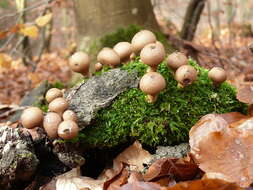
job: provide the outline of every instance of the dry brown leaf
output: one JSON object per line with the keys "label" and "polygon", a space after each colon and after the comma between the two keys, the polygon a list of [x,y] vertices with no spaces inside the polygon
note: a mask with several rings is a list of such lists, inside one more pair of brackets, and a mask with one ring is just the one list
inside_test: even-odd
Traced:
{"label": "dry brown leaf", "polygon": [[249,104],[253,104],[253,86],[251,85],[244,85],[243,87],[239,88],[238,92],[237,93],[237,99],[241,102]]}
{"label": "dry brown leaf", "polygon": [[79,168],[75,168],[68,172],[57,177],[56,184],[56,190],[78,190],[88,188],[86,189],[95,190],[103,190],[102,186],[102,182],[98,180],[93,179],[88,177],[81,177],[80,174],[80,170]]}
{"label": "dry brown leaf", "polygon": [[175,179],[178,181],[190,180],[194,178],[198,172],[198,167],[196,164],[186,161],[182,159],[172,158],[164,158],[159,160],[158,160],[151,165],[148,170],[144,176],[145,181],[152,181],[158,178],[166,176],[170,176],[170,177]]}
{"label": "dry brown leaf", "polygon": [[162,190],[162,187],[160,185],[150,182],[141,182],[137,181],[133,183],[129,183],[125,185],[124,185],[120,188],[118,189],[121,190]]}
{"label": "dry brown leaf", "polygon": [[204,180],[194,180],[196,181],[183,182],[179,183],[172,187],[162,189],[165,190],[244,190],[237,185],[233,183],[229,183],[222,180],[216,179],[206,179]]}
{"label": "dry brown leaf", "polygon": [[31,26],[24,26],[20,28],[20,33],[24,35],[25,36],[27,36],[33,38],[37,38],[39,33],[39,31],[37,27],[33,25]]}
{"label": "dry brown leaf", "polygon": [[122,185],[126,184],[128,179],[129,173],[127,170],[128,169],[123,169],[123,170],[119,176],[117,176],[117,177],[113,182],[109,184],[108,188],[105,188],[105,186],[104,186],[104,190],[118,190]]}
{"label": "dry brown leaf", "polygon": [[252,166],[253,158],[253,118],[245,119],[242,123],[238,122],[239,124],[238,126],[234,126],[232,122],[229,126],[229,124],[221,115],[215,114],[208,114],[201,119],[190,131],[190,140],[191,152],[195,161],[199,163],[199,167],[205,172],[206,172],[208,177],[219,178],[231,182],[235,182],[243,187],[248,187],[253,181],[253,164]]}
{"label": "dry brown leaf", "polygon": [[0,53],[0,70],[1,68],[10,69],[12,64],[12,60],[10,56],[6,55],[7,54]]}
{"label": "dry brown leaf", "polygon": [[118,162],[120,162],[129,165],[131,170],[140,171],[142,171],[144,168],[143,164],[148,164],[152,158],[151,154],[147,151],[143,149],[142,150],[142,146],[137,140],[136,142],[121,153],[116,157],[115,161]]}
{"label": "dry brown leaf", "polygon": [[39,27],[43,27],[49,23],[52,19],[53,16],[52,13],[49,13],[43,16],[38,17],[35,21],[35,22]]}

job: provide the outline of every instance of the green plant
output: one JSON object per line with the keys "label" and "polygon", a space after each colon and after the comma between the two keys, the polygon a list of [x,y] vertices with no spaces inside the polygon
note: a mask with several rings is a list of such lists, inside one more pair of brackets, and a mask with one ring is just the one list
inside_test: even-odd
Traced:
{"label": "green plant", "polygon": [[[91,148],[110,148],[134,140],[139,140],[142,144],[154,147],[158,145],[170,145],[187,141],[189,129],[204,115],[210,113],[224,113],[234,111],[246,112],[247,106],[236,99],[236,89],[227,83],[223,83],[219,88],[215,88],[212,84],[207,75],[208,71],[200,67],[191,59],[189,63],[199,71],[198,80],[193,84],[184,88],[179,88],[174,78],[171,70],[163,63],[159,65],[158,70],[166,80],[167,85],[165,90],[160,93],[156,103],[152,104],[147,103],[145,99],[145,94],[140,90],[136,88],[129,89],[117,97],[110,106],[98,112],[94,120],[92,125],[86,127],[79,135],[79,141],[85,146]],[[147,66],[142,63],[138,59],[130,63],[122,66],[122,69],[130,71],[137,70],[140,77],[145,73]]]}

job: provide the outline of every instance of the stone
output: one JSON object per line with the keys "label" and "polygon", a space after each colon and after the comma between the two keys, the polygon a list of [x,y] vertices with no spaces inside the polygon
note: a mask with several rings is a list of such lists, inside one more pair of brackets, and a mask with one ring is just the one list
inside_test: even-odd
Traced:
{"label": "stone", "polygon": [[110,105],[113,100],[121,93],[130,88],[134,88],[138,87],[139,79],[137,75],[137,72],[133,71],[134,72],[129,72],[125,70],[117,69],[113,69],[104,73],[100,76],[95,76],[91,78],[85,82],[75,87],[68,91],[66,97],[69,102],[69,109],[70,109],[77,113],[79,126],[82,130],[85,126],[89,125],[94,118],[97,111]]}

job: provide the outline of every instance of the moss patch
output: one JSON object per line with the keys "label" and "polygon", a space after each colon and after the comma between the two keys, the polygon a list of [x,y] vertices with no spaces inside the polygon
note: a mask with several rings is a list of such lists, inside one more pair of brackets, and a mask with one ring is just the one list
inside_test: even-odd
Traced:
{"label": "moss patch", "polygon": [[[187,141],[189,129],[204,115],[210,113],[224,113],[234,111],[238,111],[245,113],[247,109],[246,105],[237,101],[235,88],[227,83],[223,83],[219,88],[214,88],[207,76],[207,71],[197,65],[194,61],[190,60],[190,64],[194,66],[199,72],[198,80],[192,85],[182,89],[177,87],[177,83],[174,79],[171,70],[167,68],[165,63],[160,64],[158,71],[165,77],[167,84],[166,89],[160,93],[157,102],[153,104],[146,103],[145,94],[140,90],[135,88],[126,91],[117,97],[109,107],[98,112],[92,125],[85,128],[79,135],[79,140],[84,146],[92,148],[97,147],[104,148],[113,147],[137,139],[143,144],[153,147],[160,145],[169,145]],[[121,67],[131,72],[133,69],[138,71],[139,76],[143,75],[147,67],[137,60]]]}

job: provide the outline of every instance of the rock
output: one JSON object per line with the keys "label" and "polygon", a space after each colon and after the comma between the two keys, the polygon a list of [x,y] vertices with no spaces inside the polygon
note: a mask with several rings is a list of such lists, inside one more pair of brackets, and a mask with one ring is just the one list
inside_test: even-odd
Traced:
{"label": "rock", "polygon": [[153,161],[158,160],[162,158],[170,157],[171,158],[182,158],[186,156],[190,149],[190,147],[188,143],[184,143],[174,146],[158,146],[156,152],[157,153],[153,155]]}
{"label": "rock", "polygon": [[14,129],[7,126],[0,127],[0,186],[6,187],[10,185],[14,181],[18,180],[25,181],[30,179],[34,174],[37,168],[39,161],[36,156],[34,152],[34,148],[30,134],[28,132],[24,132],[21,128],[16,128]]}
{"label": "rock", "polygon": [[68,92],[66,96],[70,103],[69,108],[70,109],[77,113],[78,118],[78,122],[81,129],[90,124],[91,120],[94,118],[97,111],[110,105],[114,98],[118,95],[124,91],[129,88],[133,88],[138,86],[139,78],[138,80],[137,72],[133,71],[131,73],[125,70],[117,69],[113,69],[104,73],[100,76],[95,76],[90,79],[84,83],[75,87]]}

